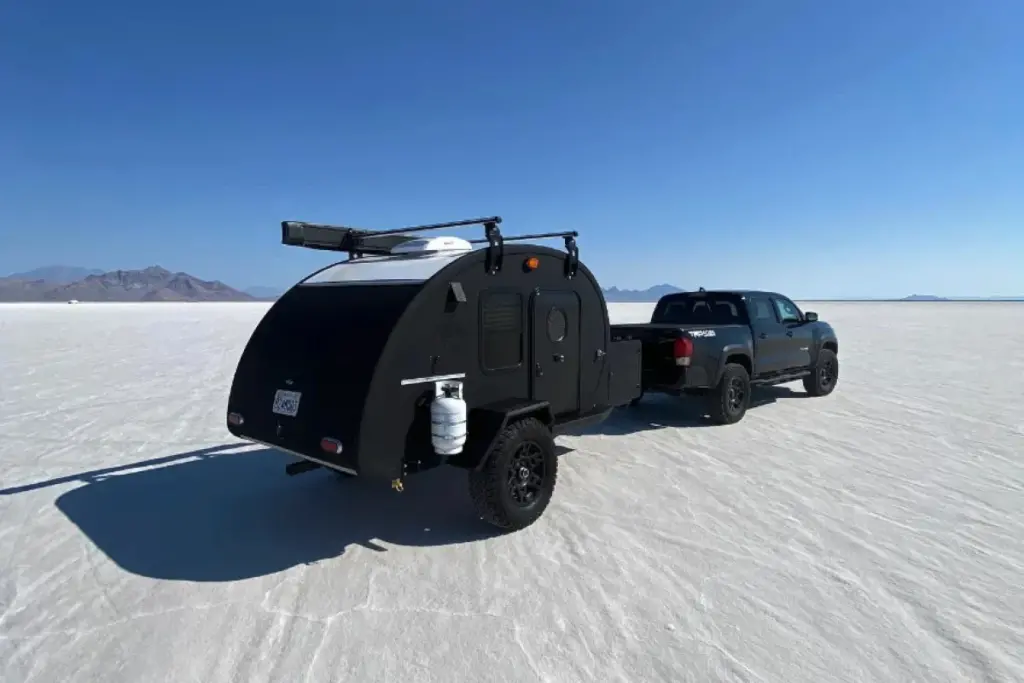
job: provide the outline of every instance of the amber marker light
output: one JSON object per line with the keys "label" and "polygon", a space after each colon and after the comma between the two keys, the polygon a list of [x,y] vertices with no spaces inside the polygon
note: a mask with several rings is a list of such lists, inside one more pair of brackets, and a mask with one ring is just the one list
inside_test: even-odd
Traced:
{"label": "amber marker light", "polygon": [[535,257],[530,257],[525,260],[524,265],[525,270],[530,271],[536,270],[539,266],[539,258]]}

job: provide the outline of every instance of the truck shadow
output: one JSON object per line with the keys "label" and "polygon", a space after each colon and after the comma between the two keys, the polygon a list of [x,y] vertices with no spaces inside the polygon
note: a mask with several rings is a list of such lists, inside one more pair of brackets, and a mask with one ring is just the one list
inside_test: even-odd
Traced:
{"label": "truck shadow", "polygon": [[[661,394],[646,395],[637,406],[616,408],[603,423],[573,433],[580,435],[594,434],[609,435],[623,435],[635,432],[669,428],[704,428],[717,426],[709,421],[702,398],[694,396],[679,397]],[[801,399],[809,397],[805,392],[780,385],[753,388],[749,410],[753,410],[776,402],[780,399]]]}
{"label": "truck shadow", "polygon": [[56,499],[56,507],[117,565],[134,574],[161,579],[197,581],[233,581],[276,573],[293,566],[340,556],[352,543],[384,552],[374,541],[407,546],[441,546],[480,540],[500,533],[476,517],[469,499],[465,472],[445,466],[407,478],[403,493],[393,492],[387,484],[341,478],[328,470],[316,470],[289,479],[283,467],[295,458],[269,448],[237,452],[239,444],[210,448],[0,491],[1,496],[73,481],[86,482]]}

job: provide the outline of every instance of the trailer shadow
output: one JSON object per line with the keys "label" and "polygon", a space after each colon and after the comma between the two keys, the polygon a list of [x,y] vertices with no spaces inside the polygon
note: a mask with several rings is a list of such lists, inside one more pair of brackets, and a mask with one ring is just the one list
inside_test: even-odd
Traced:
{"label": "trailer shadow", "polygon": [[[638,432],[670,428],[701,428],[716,427],[708,418],[702,400],[698,397],[679,397],[662,394],[645,395],[637,406],[616,408],[602,423],[577,431],[574,435],[595,434],[617,436]],[[783,385],[752,388],[749,410],[753,410],[776,402],[781,399],[807,399],[808,394]]]}
{"label": "trailer shadow", "polygon": [[468,497],[465,471],[443,467],[408,478],[401,494],[386,486],[356,479],[343,479],[324,469],[288,478],[283,467],[295,458],[269,448],[237,452],[238,444],[190,452],[8,490],[0,495],[76,480],[87,483],[58,497],[55,506],[116,564],[134,574],[161,579],[197,581],[231,581],[272,574],[292,567],[339,556],[353,543],[378,551],[386,550],[374,541],[405,546],[440,546],[477,541],[500,533],[477,518]]}

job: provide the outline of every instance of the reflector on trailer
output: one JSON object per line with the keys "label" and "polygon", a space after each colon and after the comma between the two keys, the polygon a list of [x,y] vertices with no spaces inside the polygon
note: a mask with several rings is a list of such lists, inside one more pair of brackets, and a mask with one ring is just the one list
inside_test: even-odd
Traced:
{"label": "reflector on trailer", "polygon": [[321,439],[320,444],[322,450],[327,453],[335,454],[339,454],[342,452],[343,448],[341,441],[330,437],[325,437]]}

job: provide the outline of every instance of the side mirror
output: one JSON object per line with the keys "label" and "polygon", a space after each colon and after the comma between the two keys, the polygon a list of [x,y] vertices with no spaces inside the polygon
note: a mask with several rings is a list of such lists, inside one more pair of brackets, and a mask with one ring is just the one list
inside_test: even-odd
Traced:
{"label": "side mirror", "polygon": [[816,312],[809,311],[804,313],[804,320],[807,322],[818,322],[818,316]]}

